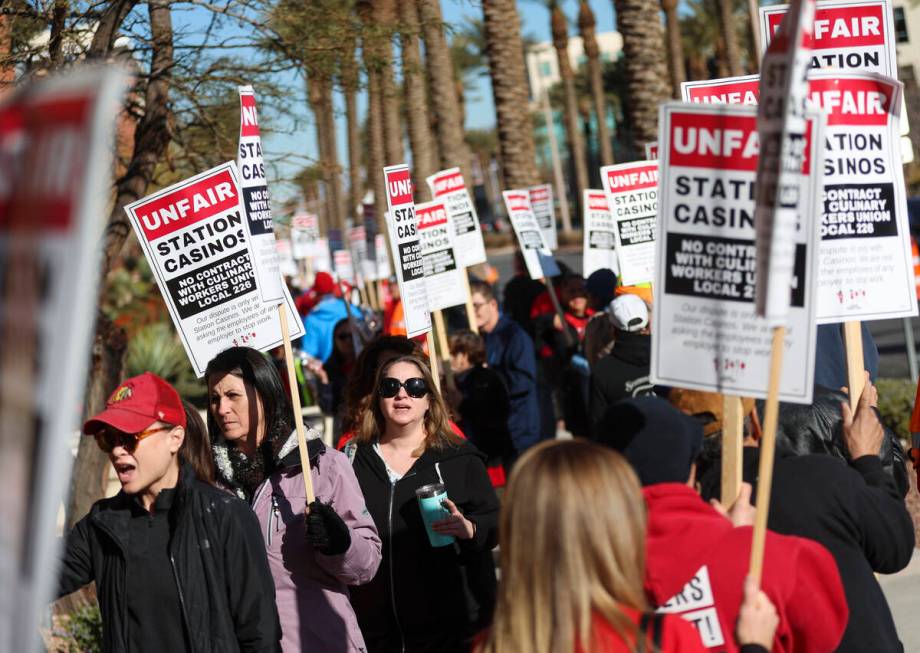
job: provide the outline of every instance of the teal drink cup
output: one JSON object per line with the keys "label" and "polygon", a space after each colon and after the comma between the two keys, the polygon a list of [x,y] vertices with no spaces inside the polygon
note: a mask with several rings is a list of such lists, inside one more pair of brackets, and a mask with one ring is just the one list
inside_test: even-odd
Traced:
{"label": "teal drink cup", "polygon": [[443,500],[447,498],[446,487],[441,483],[434,483],[416,488],[416,494],[422,516],[431,546],[436,547],[446,546],[454,543],[455,537],[443,535],[432,530],[431,525],[436,522],[445,519],[451,514],[441,505]]}

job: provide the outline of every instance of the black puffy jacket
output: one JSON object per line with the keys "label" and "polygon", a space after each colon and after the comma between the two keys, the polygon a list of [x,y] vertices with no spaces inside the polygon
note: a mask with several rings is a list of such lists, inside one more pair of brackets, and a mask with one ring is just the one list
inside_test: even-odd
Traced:
{"label": "black puffy jacket", "polygon": [[[797,455],[812,454],[830,454],[850,462],[850,455],[843,440],[840,404],[849,401],[846,393],[816,385],[812,405],[780,403],[776,442],[776,447]],[[908,479],[905,463],[905,453],[896,434],[885,426],[885,435],[879,457],[885,470],[893,479],[902,496],[906,495],[908,488]],[[757,408],[763,424],[763,401],[757,401]]]}
{"label": "black puffy jacket", "polygon": [[[280,625],[275,605],[274,588],[258,523],[250,507],[242,500],[197,480],[189,465],[183,465],[175,499],[169,517],[172,530],[169,551],[179,589],[180,601],[189,643],[194,653],[263,653],[280,651]],[[103,622],[103,652],[108,653],[126,653],[125,548],[133,498],[120,491],[116,496],[96,502],[86,516],[78,522],[68,537],[58,587],[58,596],[68,594],[94,581]]]}

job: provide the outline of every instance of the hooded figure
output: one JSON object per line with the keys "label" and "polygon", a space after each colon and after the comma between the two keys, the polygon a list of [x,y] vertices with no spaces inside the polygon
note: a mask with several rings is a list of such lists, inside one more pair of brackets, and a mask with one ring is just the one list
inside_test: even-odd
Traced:
{"label": "hooded figure", "polygon": [[[713,651],[736,653],[739,649],[733,638],[750,558],[752,527],[737,527],[703,500],[694,489],[696,459],[703,443],[701,424],[655,396],[618,401],[604,416],[601,442],[622,452],[638,473],[648,508],[647,557],[645,588],[651,603],[662,612],[680,614],[697,626],[704,645]],[[837,647],[847,622],[848,610],[836,564],[826,549],[813,541],[767,532],[761,588],[775,606],[780,618],[772,651],[828,653]]]}

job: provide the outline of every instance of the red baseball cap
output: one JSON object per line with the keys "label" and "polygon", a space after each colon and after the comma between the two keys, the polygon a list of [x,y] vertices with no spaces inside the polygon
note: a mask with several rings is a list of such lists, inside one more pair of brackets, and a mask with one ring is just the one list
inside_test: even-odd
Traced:
{"label": "red baseball cap", "polygon": [[83,424],[83,432],[88,435],[94,434],[103,428],[109,426],[126,433],[138,433],[158,421],[173,425],[186,427],[185,411],[181,400],[175,389],[167,382],[150,371],[143,374],[127,379],[107,398],[106,409]]}
{"label": "red baseball cap", "polygon": [[337,290],[335,281],[331,275],[325,271],[321,271],[316,274],[312,290],[318,295],[323,295],[332,293]]}

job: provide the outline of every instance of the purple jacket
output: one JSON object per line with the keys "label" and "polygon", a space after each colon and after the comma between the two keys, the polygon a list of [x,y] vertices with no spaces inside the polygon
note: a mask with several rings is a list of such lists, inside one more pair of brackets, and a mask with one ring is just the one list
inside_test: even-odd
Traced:
{"label": "purple jacket", "polygon": [[265,541],[270,569],[275,583],[277,607],[282,629],[282,650],[286,653],[314,651],[326,653],[358,652],[367,650],[349,597],[348,586],[367,583],[375,576],[381,560],[381,541],[348,458],[343,453],[327,448],[317,438],[308,442],[312,479],[316,498],[331,504],[351,530],[351,546],[343,555],[327,556],[313,550],[305,538],[305,489],[294,435],[279,453],[282,466],[255,491],[252,504]]}

